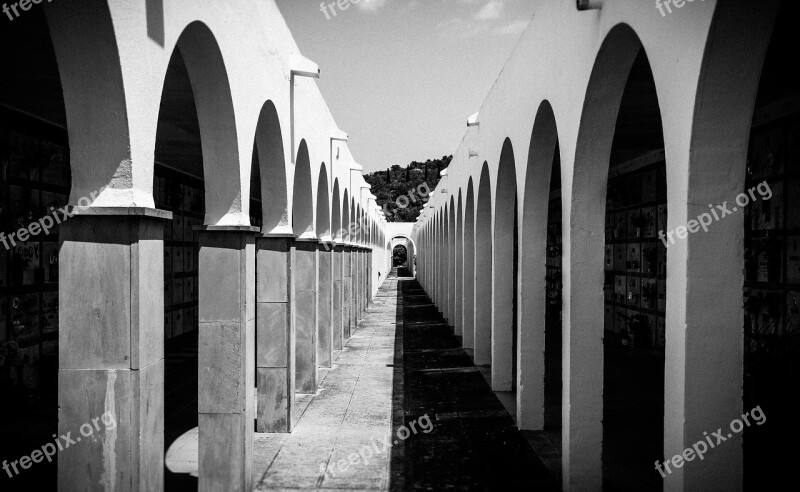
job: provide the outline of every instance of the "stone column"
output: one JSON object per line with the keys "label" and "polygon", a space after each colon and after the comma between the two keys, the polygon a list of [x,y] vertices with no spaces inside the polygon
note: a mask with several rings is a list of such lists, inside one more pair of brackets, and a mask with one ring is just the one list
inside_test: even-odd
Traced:
{"label": "stone column", "polygon": [[265,235],[256,239],[256,265],[257,271],[256,302],[256,321],[257,409],[257,432],[291,432],[295,398],[295,332],[292,313],[293,307],[293,258],[294,235]]}
{"label": "stone column", "polygon": [[251,226],[202,226],[197,228],[200,247],[199,256],[199,379],[198,383],[199,441],[199,491],[227,490],[232,491],[249,491],[252,487],[252,469],[255,402],[255,270],[255,236],[259,229]]}
{"label": "stone column", "polygon": [[318,337],[317,362],[320,367],[332,368],[332,358],[334,330],[333,317],[333,253],[334,243],[330,241],[324,241],[319,243],[318,286]]}
{"label": "stone column", "polygon": [[318,297],[318,281],[319,241],[315,239],[297,239],[295,243],[294,282],[295,292],[294,297],[296,309],[293,310],[296,340],[296,382],[295,389],[298,393],[307,394],[313,394],[317,391]]}
{"label": "stone column", "polygon": [[360,303],[361,301],[360,310],[360,320],[362,320],[365,314],[367,301],[369,294],[368,295],[367,272],[367,266],[366,247],[362,247],[360,254],[360,284],[361,292]]}
{"label": "stone column", "polygon": [[355,330],[356,330],[360,316],[359,310],[360,304],[359,267],[360,263],[359,253],[360,247],[353,245],[351,267],[352,297],[351,326],[350,337]]}
{"label": "stone column", "polygon": [[333,350],[340,350],[343,348],[345,319],[344,317],[343,290],[343,268],[344,246],[340,244],[335,244],[332,257],[333,259],[333,299],[332,303],[333,313],[332,317],[333,329]]}
{"label": "stone column", "polygon": [[362,284],[363,288],[362,303],[362,320],[366,313],[366,310],[370,296],[369,291],[369,285],[368,278],[369,274],[368,253],[368,249],[364,247],[361,254],[362,256]]}
{"label": "stone column", "polygon": [[[82,211],[61,225],[59,260],[59,320],[58,435],[80,436],[81,426],[102,420],[103,424],[95,433],[95,438],[86,439],[58,457],[58,490],[92,490],[100,488],[120,491],[163,490],[164,484],[164,310],[163,223],[171,218],[171,213],[153,209],[139,208],[96,208]],[[111,416],[117,427],[110,430]]]}
{"label": "stone column", "polygon": [[353,249],[351,245],[344,245],[342,248],[342,309],[343,331],[343,345],[350,338],[353,324],[353,293],[352,270]]}
{"label": "stone column", "polygon": [[356,310],[356,329],[362,318],[362,308],[364,292],[363,283],[363,265],[362,248],[360,245],[356,251],[356,269],[354,281],[357,285]]}
{"label": "stone column", "polygon": [[374,270],[372,249],[369,249],[366,254],[367,258],[367,308],[371,303],[373,295],[373,276]]}

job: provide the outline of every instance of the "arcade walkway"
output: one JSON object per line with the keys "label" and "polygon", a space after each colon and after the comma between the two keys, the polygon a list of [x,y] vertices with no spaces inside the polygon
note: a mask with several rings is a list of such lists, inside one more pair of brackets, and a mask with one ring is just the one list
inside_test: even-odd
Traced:
{"label": "arcade walkway", "polygon": [[474,366],[415,279],[392,274],[383,285],[364,319],[334,363],[291,434],[257,434],[254,471],[258,490],[354,490],[554,490],[553,483],[542,464]]}

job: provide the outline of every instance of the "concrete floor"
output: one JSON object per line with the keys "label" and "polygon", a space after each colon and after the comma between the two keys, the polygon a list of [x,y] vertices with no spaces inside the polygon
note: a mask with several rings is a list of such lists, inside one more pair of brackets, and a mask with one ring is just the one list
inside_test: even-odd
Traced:
{"label": "concrete floor", "polygon": [[401,459],[393,461],[393,490],[532,490],[543,491],[558,490],[558,485],[525,437],[516,427],[510,414],[476,367],[456,336],[415,279],[403,279],[400,286],[402,301],[398,323],[402,340],[402,353],[399,358],[402,366],[404,395],[402,409],[407,424],[427,414],[433,422],[433,432],[416,434],[406,441]]}
{"label": "concrete floor", "polygon": [[392,400],[395,346],[395,320],[397,301],[397,279],[390,278],[383,284],[378,295],[343,350],[336,355],[333,366],[327,374],[291,434],[256,434],[254,471],[259,475],[256,490],[389,490],[392,423]]}
{"label": "concrete floor", "polygon": [[[316,395],[299,395],[295,427],[291,434],[255,434],[254,479],[256,491],[285,490],[342,491],[353,490],[557,490],[558,484],[542,462],[555,461],[536,440],[519,432],[501,399],[492,391],[482,375],[414,278],[391,275],[383,284],[367,313],[342,351],[335,353],[332,369],[321,369],[321,385]],[[167,467],[180,474],[197,475],[197,439],[195,430],[187,432],[171,445],[167,455]]]}

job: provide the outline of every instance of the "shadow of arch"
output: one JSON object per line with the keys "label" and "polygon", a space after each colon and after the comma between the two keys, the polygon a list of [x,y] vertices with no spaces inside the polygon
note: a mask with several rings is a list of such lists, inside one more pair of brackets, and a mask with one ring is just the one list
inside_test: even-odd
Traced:
{"label": "shadow of arch", "polygon": [[305,140],[301,140],[298,151],[294,174],[293,189],[293,214],[292,219],[294,232],[300,239],[315,238],[314,219],[314,207],[309,156],[307,145]]}
{"label": "shadow of arch", "polygon": [[[333,239],[337,241],[342,241],[343,239],[342,227],[343,219],[342,200],[340,194],[339,181],[337,177],[334,182],[332,199],[331,204],[332,204],[331,217],[331,230],[333,235]],[[344,201],[346,202],[346,197]]]}
{"label": "shadow of arch", "polygon": [[491,353],[492,332],[491,334],[493,296],[492,283],[492,216],[491,187],[488,163],[484,162],[480,176],[477,201],[475,231],[475,319],[474,364],[480,366],[488,366],[492,364]]}
{"label": "shadow of arch", "polygon": [[195,100],[202,147],[204,177],[207,184],[205,194],[206,215],[204,223],[208,225],[249,225],[249,214],[245,213],[250,203],[242,197],[240,164],[236,124],[229,79],[221,52],[214,35],[204,23],[196,20],[186,27],[178,40],[176,48],[184,60]]}
{"label": "shadow of arch", "polygon": [[277,111],[272,101],[266,101],[262,107],[259,115],[255,138],[256,153],[260,175],[263,229],[263,233],[291,233],[291,227],[287,197],[287,186],[283,136]]}
{"label": "shadow of arch", "polygon": [[355,197],[352,193],[351,189],[350,209],[350,213],[349,222],[347,225],[349,240],[353,243],[357,243],[358,239],[356,226],[358,222],[358,211],[356,206]]}
{"label": "shadow of arch", "polygon": [[316,214],[316,230],[317,236],[322,240],[329,241],[332,239],[331,234],[331,221],[328,177],[325,163],[321,163],[317,189]]}
{"label": "shadow of arch", "polygon": [[[79,199],[110,185],[97,198],[97,203],[107,200],[112,194],[126,205],[153,207],[152,194],[134,196],[131,163],[133,159],[128,120],[128,113],[118,48],[113,23],[107,2],[99,0],[72,3],[47,4],[43,10],[47,23],[60,77],[64,111],[69,132],[69,143],[72,181],[69,203],[76,204]],[[23,18],[17,20],[16,26],[23,27],[23,22],[31,22]],[[92,104],[87,105],[87,95],[91,96]],[[30,12],[30,19],[41,14]],[[153,183],[142,183],[144,187]]]}
{"label": "shadow of arch", "polygon": [[345,188],[343,194],[342,206],[340,231],[343,242],[349,242],[350,238],[349,229],[351,209],[350,201],[348,198],[349,190]]}
{"label": "shadow of arch", "polygon": [[355,216],[356,234],[356,242],[360,245],[364,245],[364,230],[363,226],[364,222],[364,215],[360,203],[356,203],[355,208],[356,212]]}

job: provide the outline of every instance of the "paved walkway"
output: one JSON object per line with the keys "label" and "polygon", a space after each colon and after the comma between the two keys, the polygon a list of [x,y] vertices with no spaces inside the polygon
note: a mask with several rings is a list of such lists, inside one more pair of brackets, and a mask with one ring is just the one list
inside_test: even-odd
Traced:
{"label": "paved walkway", "polygon": [[557,490],[557,486],[502,404],[461,346],[460,342],[415,279],[401,280],[402,310],[402,358],[404,395],[403,412],[408,423],[424,415],[431,416],[434,432],[417,434],[404,442],[403,455],[393,462],[393,490],[449,490],[546,491]]}
{"label": "paved walkway", "polygon": [[323,381],[318,393],[311,401],[292,434],[257,434],[256,464],[259,481],[257,490],[527,490],[546,491],[557,490],[557,485],[493,392],[416,280],[392,275],[380,288],[377,299]]}
{"label": "paved walkway", "polygon": [[256,490],[390,490],[389,478],[391,450],[393,388],[397,305],[397,278],[389,278],[382,285],[376,298],[344,349],[336,357],[332,368],[324,378],[317,393],[311,400],[291,434],[256,434],[254,470],[258,475]]}
{"label": "paved walkway", "polygon": [[[317,395],[299,395],[295,429],[291,434],[256,434],[253,472],[256,490],[326,491],[379,490],[551,491],[559,488],[481,374],[415,279],[392,275],[383,283],[373,304],[343,350],[335,355],[333,367],[324,374]],[[197,442],[196,431],[185,434],[172,447],[167,457],[168,467],[179,473],[197,473]],[[193,486],[173,487],[187,490],[196,488],[196,479]]]}

